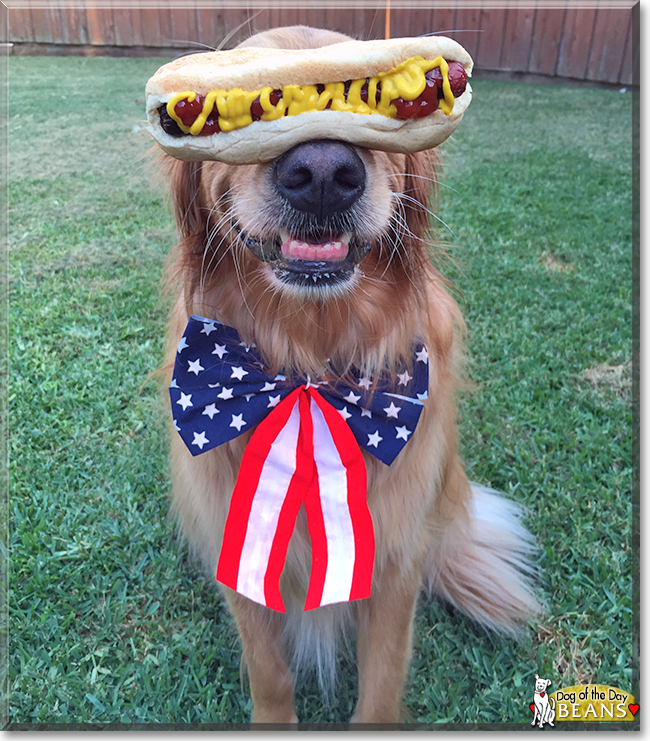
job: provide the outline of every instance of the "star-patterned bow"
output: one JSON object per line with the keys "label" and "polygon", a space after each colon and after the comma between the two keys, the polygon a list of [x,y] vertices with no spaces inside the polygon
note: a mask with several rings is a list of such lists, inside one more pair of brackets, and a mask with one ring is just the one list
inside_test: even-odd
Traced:
{"label": "star-patterned bow", "polygon": [[278,583],[300,505],[305,506],[312,545],[312,571],[305,609],[370,596],[375,540],[366,500],[366,471],[360,447],[389,466],[413,434],[427,396],[428,360],[426,348],[420,343],[415,349],[411,364],[398,373],[369,378],[353,368],[342,379],[333,371],[318,379],[268,373],[255,346],[246,346],[234,328],[199,316],[192,316],[179,344],[170,391],[174,425],[193,456],[223,444],[246,432],[255,429],[245,451],[229,509],[216,579],[253,600],[279,611],[284,611]]}

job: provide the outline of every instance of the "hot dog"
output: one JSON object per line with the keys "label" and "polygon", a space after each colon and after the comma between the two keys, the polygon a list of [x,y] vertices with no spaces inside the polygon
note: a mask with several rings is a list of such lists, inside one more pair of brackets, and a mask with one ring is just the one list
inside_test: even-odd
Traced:
{"label": "hot dog", "polygon": [[350,41],[316,49],[280,50],[254,47],[190,55],[162,66],[149,81],[146,88],[149,129],[165,152],[183,160],[216,160],[232,164],[247,164],[270,161],[300,142],[316,139],[337,139],[359,146],[393,152],[411,153],[437,146],[454,131],[471,100],[471,89],[467,81],[473,62],[465,50],[450,38],[437,37],[398,39],[379,41]]}

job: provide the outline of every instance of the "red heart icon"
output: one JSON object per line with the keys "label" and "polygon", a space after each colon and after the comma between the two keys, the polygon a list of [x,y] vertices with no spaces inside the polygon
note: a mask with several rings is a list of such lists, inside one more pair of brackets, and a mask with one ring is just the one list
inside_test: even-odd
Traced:
{"label": "red heart icon", "polygon": [[545,692],[541,692],[540,695],[542,697],[546,696],[545,695]]}
{"label": "red heart icon", "polygon": [[534,712],[535,712],[535,707],[533,703],[532,702],[529,706],[531,711]]}
{"label": "red heart icon", "polygon": [[639,705],[637,704],[629,704],[628,707],[633,716],[635,716],[639,709]]}

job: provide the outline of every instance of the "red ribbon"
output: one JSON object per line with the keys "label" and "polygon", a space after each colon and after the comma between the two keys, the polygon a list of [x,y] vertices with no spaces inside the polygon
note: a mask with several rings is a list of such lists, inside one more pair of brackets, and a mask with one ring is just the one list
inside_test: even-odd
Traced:
{"label": "red ribbon", "polygon": [[285,612],[279,585],[289,543],[300,507],[305,506],[312,549],[311,576],[304,610],[338,602],[370,597],[374,556],[374,532],[366,498],[367,488],[365,464],[358,444],[345,420],[313,387],[303,385],[292,392],[258,425],[244,452],[226,523],[216,577],[218,581],[251,599],[276,611]]}

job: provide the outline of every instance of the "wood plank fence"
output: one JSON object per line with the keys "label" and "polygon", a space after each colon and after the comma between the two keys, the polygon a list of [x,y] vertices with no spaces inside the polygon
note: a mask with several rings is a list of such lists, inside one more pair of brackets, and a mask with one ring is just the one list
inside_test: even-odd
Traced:
{"label": "wood plank fence", "polygon": [[[386,5],[286,7],[268,5],[264,7],[237,7],[216,4],[159,2],[156,6],[114,2],[69,4],[63,1],[34,3],[11,0],[7,3],[8,41],[13,43],[12,53],[146,55],[159,54],[173,56],[226,42],[225,47],[229,48],[251,33],[280,25],[304,24],[329,28],[360,38],[384,38]],[[477,72],[540,76],[592,83],[605,83],[628,86],[639,84],[638,15],[631,6],[617,5],[549,7],[539,3],[487,7],[477,0],[475,7],[461,2],[455,6],[435,3],[393,7],[390,14],[390,34],[394,37],[443,32],[462,43],[474,58]]]}

